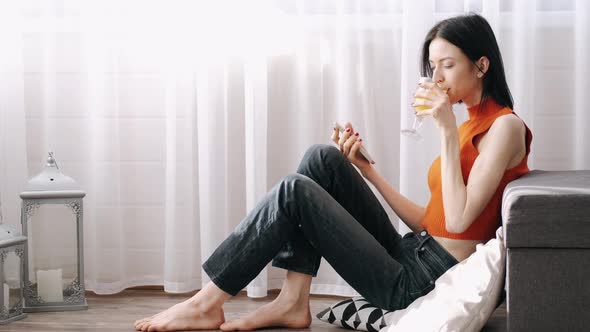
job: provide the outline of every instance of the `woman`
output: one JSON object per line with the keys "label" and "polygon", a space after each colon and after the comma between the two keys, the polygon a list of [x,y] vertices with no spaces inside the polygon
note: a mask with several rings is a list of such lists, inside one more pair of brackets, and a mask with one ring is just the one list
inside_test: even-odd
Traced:
{"label": "woman", "polygon": [[[401,309],[433,289],[435,280],[447,270],[474,252],[476,245],[491,239],[500,223],[499,209],[502,193],[507,183],[528,172],[527,159],[532,136],[526,126],[512,111],[512,98],[506,83],[502,60],[493,32],[485,19],[477,15],[465,15],[444,20],[430,30],[423,45],[422,74],[433,77],[433,83],[423,83],[417,92],[415,106],[429,106],[429,110],[419,113],[420,117],[432,117],[441,132],[441,156],[434,161],[428,175],[431,198],[426,208],[415,204],[396,191],[358,152],[363,142],[349,123],[344,134],[335,129],[331,138],[340,148],[317,145],[307,151],[295,175],[286,176],[238,226],[202,266],[212,281],[191,298],[151,317],[134,322],[136,329],[146,331],[195,330],[200,329],[249,330],[270,326],[304,328],[310,325],[309,293],[312,277],[317,274],[321,256],[356,290],[375,306],[390,310]],[[244,288],[272,259],[273,265],[288,270],[282,290],[275,300],[241,319],[225,322],[222,304]],[[356,166],[364,178],[375,186],[395,212],[413,231],[402,238],[393,227],[378,200],[352,165]],[[461,101],[468,107],[470,119],[458,129],[451,105]]]}

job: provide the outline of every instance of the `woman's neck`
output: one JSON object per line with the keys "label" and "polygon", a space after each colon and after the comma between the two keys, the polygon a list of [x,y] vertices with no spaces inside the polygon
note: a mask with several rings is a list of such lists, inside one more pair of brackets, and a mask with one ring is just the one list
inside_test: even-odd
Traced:
{"label": "woman's neck", "polygon": [[472,95],[467,98],[463,99],[463,102],[467,108],[469,108],[477,105],[480,104],[482,95],[482,90],[480,89],[479,88],[478,92]]}

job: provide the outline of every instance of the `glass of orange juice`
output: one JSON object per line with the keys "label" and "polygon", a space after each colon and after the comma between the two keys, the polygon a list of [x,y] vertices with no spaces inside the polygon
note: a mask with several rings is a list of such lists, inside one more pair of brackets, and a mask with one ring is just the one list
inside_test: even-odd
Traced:
{"label": "glass of orange juice", "polygon": [[[429,106],[417,106],[412,108],[415,115],[413,124],[412,128],[402,129],[401,133],[406,136],[412,138],[416,140],[421,140],[423,139],[422,135],[418,131],[418,130],[422,124],[422,119],[416,115],[418,113],[429,109]],[[432,79],[429,77],[420,77],[419,82],[422,83],[428,82],[432,82]],[[422,101],[422,98],[414,98],[414,102]],[[424,90],[420,86],[419,90]]]}

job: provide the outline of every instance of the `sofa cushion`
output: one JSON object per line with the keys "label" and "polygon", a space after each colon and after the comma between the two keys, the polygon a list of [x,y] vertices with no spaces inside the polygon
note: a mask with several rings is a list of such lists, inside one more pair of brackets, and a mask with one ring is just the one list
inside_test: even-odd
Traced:
{"label": "sofa cushion", "polygon": [[504,226],[505,238],[507,248],[525,247],[530,248],[536,247],[549,248],[590,248],[590,183],[590,170],[578,171],[550,171],[534,170],[529,173],[510,183],[504,191],[502,207],[502,218]]}
{"label": "sofa cushion", "polygon": [[590,261],[590,249],[552,248],[508,248],[507,257],[507,288],[508,327],[510,331],[590,331],[590,283],[588,279],[588,272]]}

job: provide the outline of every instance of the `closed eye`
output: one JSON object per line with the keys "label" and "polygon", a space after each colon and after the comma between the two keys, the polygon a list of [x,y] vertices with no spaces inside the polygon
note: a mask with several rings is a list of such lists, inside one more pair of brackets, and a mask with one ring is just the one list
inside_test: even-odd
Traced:
{"label": "closed eye", "polygon": [[[452,68],[454,65],[447,65],[443,66],[443,68],[448,69]],[[431,66],[431,68],[433,71],[436,70],[436,66]]]}

